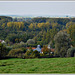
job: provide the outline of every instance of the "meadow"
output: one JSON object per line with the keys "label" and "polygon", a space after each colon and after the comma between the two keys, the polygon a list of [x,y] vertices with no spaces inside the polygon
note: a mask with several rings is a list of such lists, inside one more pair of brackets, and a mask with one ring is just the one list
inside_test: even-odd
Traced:
{"label": "meadow", "polygon": [[35,73],[33,74],[37,73],[38,74],[43,73],[41,74],[48,73],[63,73],[61,74],[68,73],[75,73],[75,57],[70,57],[72,58],[42,58],[28,59],[22,59],[14,58],[10,59],[0,60],[0,71],[1,75],[3,73]]}

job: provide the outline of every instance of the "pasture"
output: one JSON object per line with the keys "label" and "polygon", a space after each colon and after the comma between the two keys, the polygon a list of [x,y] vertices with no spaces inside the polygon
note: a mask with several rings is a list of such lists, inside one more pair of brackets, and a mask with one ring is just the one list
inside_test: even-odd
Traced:
{"label": "pasture", "polygon": [[43,73],[41,74],[48,73],[75,73],[75,57],[70,57],[72,58],[41,58],[37,59],[39,58],[31,59],[22,59],[14,58],[10,59],[0,60],[0,71],[1,75],[3,73],[34,73],[35,75],[35,73],[39,74]]}

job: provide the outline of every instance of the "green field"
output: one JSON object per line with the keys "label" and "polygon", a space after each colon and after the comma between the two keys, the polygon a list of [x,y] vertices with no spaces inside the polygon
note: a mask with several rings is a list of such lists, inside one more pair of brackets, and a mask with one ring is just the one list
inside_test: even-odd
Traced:
{"label": "green field", "polygon": [[12,59],[0,60],[0,73],[75,73],[75,57],[71,57],[73,58],[43,58],[37,59],[39,58],[35,59],[13,59],[15,58]]}

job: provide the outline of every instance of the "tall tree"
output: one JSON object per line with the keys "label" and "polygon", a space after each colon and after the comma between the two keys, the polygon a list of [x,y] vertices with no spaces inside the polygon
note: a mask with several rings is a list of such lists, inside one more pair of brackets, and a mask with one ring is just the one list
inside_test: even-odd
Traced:
{"label": "tall tree", "polygon": [[0,42],[0,59],[4,58],[5,57],[6,57],[7,52],[6,51],[6,47],[2,44]]}
{"label": "tall tree", "polygon": [[61,31],[57,33],[54,38],[55,42],[55,50],[54,54],[61,57],[65,57],[68,49],[69,49],[71,45],[69,35],[67,33],[63,32],[61,32]]}
{"label": "tall tree", "polygon": [[67,33],[70,34],[71,39],[72,43],[72,44],[75,48],[75,24],[72,25],[71,24],[67,30]]}

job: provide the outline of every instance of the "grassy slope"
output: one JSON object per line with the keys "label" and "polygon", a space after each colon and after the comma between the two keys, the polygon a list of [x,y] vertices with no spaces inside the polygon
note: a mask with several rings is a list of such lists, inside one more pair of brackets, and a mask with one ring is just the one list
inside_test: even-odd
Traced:
{"label": "grassy slope", "polygon": [[49,58],[35,59],[12,59],[4,60],[0,60],[0,73],[75,73],[75,57],[71,58]]}

